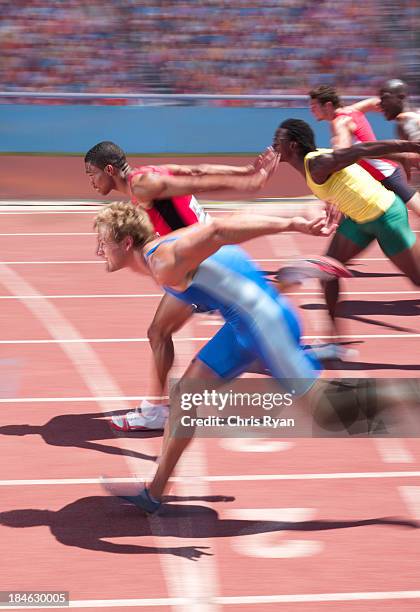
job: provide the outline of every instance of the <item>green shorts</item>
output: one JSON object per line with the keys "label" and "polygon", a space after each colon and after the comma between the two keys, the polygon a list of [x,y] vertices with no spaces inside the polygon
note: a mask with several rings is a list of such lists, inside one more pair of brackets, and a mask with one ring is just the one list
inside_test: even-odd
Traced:
{"label": "green shorts", "polygon": [[396,196],[394,201],[387,211],[374,221],[363,223],[357,223],[349,218],[345,218],[340,225],[337,231],[356,244],[363,248],[367,247],[373,240],[377,240],[383,252],[390,257],[412,247],[416,240],[416,236],[411,229],[408,222],[408,213],[406,207],[400,198]]}

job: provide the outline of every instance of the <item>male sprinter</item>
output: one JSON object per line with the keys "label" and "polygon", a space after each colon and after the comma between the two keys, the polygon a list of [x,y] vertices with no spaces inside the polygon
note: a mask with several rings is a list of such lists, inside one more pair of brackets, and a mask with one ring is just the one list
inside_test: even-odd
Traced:
{"label": "male sprinter", "polygon": [[[409,225],[407,210],[402,201],[394,192],[388,190],[356,162],[364,158],[378,158],[395,153],[408,153],[420,154],[420,143],[393,140],[359,143],[343,149],[329,150],[317,149],[313,131],[307,123],[298,119],[289,119],[281,123],[274,136],[273,147],[280,155],[280,161],[288,163],[303,175],[312,192],[319,198],[333,205],[345,216],[330,244],[327,255],[341,262],[345,263],[365,249],[373,240],[377,240],[383,252],[415,285],[420,286],[420,249],[415,236]],[[331,319],[335,320],[339,289],[339,282],[336,278],[326,282],[324,286],[326,302]]]}
{"label": "male sprinter", "polygon": [[387,120],[396,122],[398,138],[415,141],[420,141],[420,112],[415,110],[410,107],[407,84],[403,81],[399,79],[392,79],[387,81],[381,86],[378,97],[369,98],[357,103],[363,106],[365,112],[382,112]]}
{"label": "male sprinter", "polygon": [[[267,371],[287,389],[291,383],[297,396],[303,395],[316,386],[320,368],[316,360],[301,348],[299,324],[293,309],[265,278],[262,273],[242,249],[232,246],[263,235],[291,231],[315,235],[329,235],[335,228],[327,228],[325,217],[310,221],[297,217],[290,219],[243,214],[214,220],[212,224],[185,228],[163,238],[157,236],[145,212],[140,208],[127,203],[114,203],[101,210],[95,218],[98,241],[97,254],[105,258],[109,273],[126,267],[137,273],[151,276],[169,294],[189,305],[197,303],[205,309],[218,309],[226,323],[199,352],[187,369],[182,380],[212,380],[217,387],[249,370]],[[180,402],[171,406],[172,433],[166,427],[162,453],[156,473],[150,486],[130,490],[125,487],[107,486],[108,491],[125,498],[147,513],[152,513],[159,509],[168,480],[192,436],[177,437],[177,427],[181,424],[182,411]],[[174,191],[163,185],[159,195],[165,196]]]}
{"label": "male sprinter", "polygon": [[[191,193],[229,188],[224,179],[230,177],[246,176],[260,169],[275,158],[272,150],[268,149],[258,157],[253,164],[238,167],[226,165],[202,164],[194,166],[180,165],[145,166],[133,168],[129,165],[124,151],[115,143],[108,141],[103,141],[92,147],[85,155],[85,169],[94,189],[104,196],[114,189],[130,197],[131,201],[145,209],[157,233],[163,236],[174,230],[200,222],[204,223],[209,221],[208,216]],[[166,379],[174,360],[174,349],[172,337],[183,326],[196,310],[196,306],[184,304],[167,293],[161,301],[147,333],[154,357],[154,367],[151,377],[150,396],[163,396]],[[131,411],[125,415],[113,416],[111,423],[115,429],[128,432],[149,429],[163,429],[168,413],[167,403],[144,400],[140,410]],[[164,198],[160,192],[163,182],[167,183]],[[176,194],[168,185],[176,182]]]}
{"label": "male sprinter", "polygon": [[[370,124],[365,115],[369,110],[377,110],[378,99],[370,99],[357,102],[349,106],[343,106],[335,87],[322,85],[310,91],[310,109],[315,118],[319,121],[329,121],[331,129],[331,143],[334,149],[346,148],[359,142],[368,142],[375,141],[376,137]],[[420,216],[420,194],[408,184],[405,176],[396,162],[388,159],[379,158],[375,159],[361,159],[358,163],[376,179],[380,181],[384,186],[399,196],[406,206]],[[413,160],[406,155],[397,155],[393,158],[402,163],[407,172]],[[415,140],[415,138],[409,138],[407,134],[400,133],[399,137],[405,140]]]}

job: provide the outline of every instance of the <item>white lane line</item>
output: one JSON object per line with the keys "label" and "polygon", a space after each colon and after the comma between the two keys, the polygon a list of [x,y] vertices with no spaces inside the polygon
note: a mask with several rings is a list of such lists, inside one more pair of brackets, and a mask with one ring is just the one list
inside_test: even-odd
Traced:
{"label": "white lane line", "polygon": [[[340,292],[340,296],[343,295],[352,296],[357,296],[376,295],[380,296],[397,295],[397,296],[404,295],[416,295],[420,294],[420,291],[416,290],[412,290],[394,291],[385,290],[383,291],[344,291]],[[310,296],[317,296],[322,297],[324,296],[323,292],[315,291],[313,292],[284,292],[284,295],[290,295],[303,297]]]}
{"label": "white lane line", "polygon": [[[27,308],[57,342],[92,395],[103,396],[123,396],[122,392],[112,375],[106,368],[94,350],[80,335],[78,331],[49,300],[21,300]],[[185,564],[179,564],[178,559],[165,554],[162,562],[163,574],[166,580],[170,596],[177,589],[180,582],[187,588],[190,578]],[[36,289],[14,271],[6,266],[0,266],[0,281],[11,294],[36,294]],[[124,458],[132,474],[137,474],[138,470],[142,470],[144,477],[148,479],[155,470],[155,465],[151,462],[146,462],[127,455]],[[160,517],[152,517],[149,521],[151,532],[155,537],[161,535]],[[155,447],[152,440],[142,439],[142,451],[153,456]],[[119,436],[119,445],[127,451],[131,451],[132,443],[128,438]],[[115,408],[115,404],[105,401],[98,401],[100,408],[104,413]],[[131,407],[128,402],[122,401],[117,407],[127,412]],[[59,341],[60,336],[67,336],[77,342],[70,344]],[[158,537],[164,548],[170,547],[169,539]]]}
{"label": "white lane line", "polygon": [[[411,600],[420,598],[420,590],[418,591],[386,591],[327,593],[303,594],[262,595],[248,596],[224,596],[214,597],[209,603],[220,605],[241,605],[287,603],[341,602],[354,601]],[[191,610],[191,601],[186,597],[169,597],[167,598],[129,599],[87,600],[74,600],[69,602],[69,608],[101,608],[126,607],[176,607],[181,606]],[[26,606],[15,606],[11,608],[7,606],[0,606],[0,610],[31,609]],[[54,608],[55,606],[41,606],[36,606],[36,609]],[[199,609],[194,606],[194,610]]]}
{"label": "white lane line", "polygon": [[[61,338],[59,339],[53,339],[23,340],[0,340],[0,344],[57,344],[61,345],[74,344],[88,344],[109,343],[132,342],[149,342],[148,338],[116,339],[105,339],[67,338],[68,339]],[[37,303],[37,300],[32,301],[27,302],[32,304]],[[190,341],[195,339],[187,338],[184,341]],[[200,340],[208,340],[208,338],[204,338]],[[182,341],[184,339],[178,339],[178,341]]]}
{"label": "white lane line", "polygon": [[[296,603],[367,601],[406,600],[419,599],[420,595],[420,591],[382,591],[360,592],[326,593],[304,594],[260,595],[248,596],[224,596],[214,597],[209,603],[219,605],[242,605],[285,603],[291,604]],[[130,599],[86,600],[74,600],[69,602],[69,608],[95,608],[136,607],[146,608],[153,607],[176,607],[181,606],[191,610],[191,601],[186,597],[169,597],[167,598]],[[11,608],[7,606],[0,606],[0,610],[31,609],[50,609],[56,606],[41,606],[34,608],[28,608],[28,606],[15,606]],[[199,609],[194,606],[194,610]]]}
{"label": "white lane line", "polygon": [[[378,471],[380,472],[326,473],[286,474],[251,474],[219,475],[175,476],[169,479],[173,483],[188,483],[191,487],[194,483],[209,482],[231,482],[286,481],[327,480],[387,479],[406,478],[418,478],[420,475],[420,471]],[[64,478],[60,479],[28,479],[0,480],[0,486],[41,486],[64,485],[82,485],[101,484],[102,480],[98,478]],[[145,474],[141,473],[134,477],[112,478],[107,478],[107,482],[118,483],[127,483],[138,482],[138,478],[143,478]]]}
{"label": "white lane line", "polygon": [[58,236],[62,237],[65,236],[91,236],[97,234],[93,232],[35,232],[31,233],[0,233],[0,236],[6,237],[7,236],[29,236],[33,237]]}
{"label": "white lane line", "polygon": [[[139,343],[148,342],[148,337],[142,338],[76,338],[44,339],[22,340],[0,340],[0,344],[9,345],[15,344],[19,345],[30,344],[84,344],[82,343],[93,344],[122,343]],[[346,339],[395,339],[409,339],[420,338],[420,333],[409,333],[405,334],[368,334],[332,335],[306,335],[301,337],[302,340],[323,340]],[[212,337],[175,337],[174,342],[200,342],[209,341]]]}
{"label": "white lane line", "polygon": [[99,264],[104,265],[104,261],[99,259],[95,260],[40,260],[36,261],[32,260],[28,261],[23,260],[17,261],[1,261],[0,264],[5,265],[52,265],[85,264]]}
{"label": "white lane line", "polygon": [[253,438],[238,438],[221,438],[219,441],[219,446],[224,449],[230,452],[245,453],[263,453],[284,452],[296,446],[295,441],[288,441],[273,439],[267,437]]}
{"label": "white lane line", "polygon": [[[29,264],[27,265],[36,264],[74,264],[72,263],[81,264],[104,264],[103,260],[98,260],[74,260],[70,261],[62,260],[64,261],[56,260],[28,261],[4,261],[0,263],[17,265],[18,264]],[[294,257],[289,257],[287,258],[263,259],[255,259],[253,260],[260,263],[263,262],[290,262]],[[390,261],[386,258],[358,258],[351,260],[350,264],[356,261]],[[298,258],[299,256],[298,252],[295,257]]]}
{"label": "white lane line", "polygon": [[60,295],[44,295],[40,294],[34,295],[23,295],[13,296],[15,295],[0,296],[0,299],[18,300],[43,299],[97,299],[142,298],[162,298],[163,293],[158,294],[82,294]]}
{"label": "white lane line", "polygon": [[0,206],[0,215],[37,215],[41,214],[52,215],[73,214],[88,214],[93,215],[96,211],[100,210],[101,206],[80,206],[74,207],[70,206],[64,209],[52,209],[51,207],[43,206],[36,207],[26,210],[21,206],[10,207],[10,210],[6,210]]}
{"label": "white lane line", "polygon": [[[202,556],[200,562],[191,564],[190,560],[178,556],[176,564],[172,559],[168,559],[168,555],[164,555],[160,561],[165,565],[167,573],[171,578],[171,595],[182,597],[188,596],[189,602],[179,608],[183,612],[190,612],[192,609],[197,612],[217,612],[219,608],[214,599],[221,593],[218,566],[218,559],[216,555]],[[171,491],[177,495],[186,496],[191,495],[190,484],[191,477],[195,481],[194,494],[207,497],[212,493],[211,486],[206,480],[199,477],[204,474],[208,474],[207,458],[205,441],[198,437],[185,451],[176,467],[176,473],[178,477],[177,484]],[[194,346],[192,342],[185,342],[176,353],[176,361],[171,371],[172,379],[181,378],[185,368],[179,363],[183,356],[189,358],[194,352]],[[176,522],[179,537],[188,541],[194,542],[194,517],[180,517]],[[200,546],[207,547],[210,551],[215,545],[211,538],[200,539]],[[184,329],[187,334],[194,335],[194,320],[189,320]],[[186,576],[189,580],[179,580],[180,574]]]}
{"label": "white lane line", "polygon": [[420,476],[420,471],[393,471],[391,472],[340,473],[310,474],[298,474],[268,475],[264,474],[260,475],[233,475],[209,476],[205,478],[210,482],[246,481],[295,480],[329,480],[379,478],[395,478],[416,477]]}
{"label": "white lane line", "polygon": [[[217,612],[220,608],[216,602],[217,596],[221,592],[217,558],[215,555],[203,556],[198,563],[192,563],[187,558],[178,557],[174,560],[168,555],[164,555],[161,559],[161,563],[165,565],[165,570],[171,581],[171,595],[188,598],[181,608],[185,612],[195,611],[200,612]],[[211,489],[207,480],[201,479],[200,474],[206,474],[208,469],[203,440],[196,439],[194,444],[187,449],[177,466],[177,473],[182,475],[170,480],[178,482],[174,493],[183,496],[191,495],[190,480],[195,480],[194,494],[205,497],[211,495]],[[182,517],[177,520],[177,529],[180,538],[192,541],[194,531],[192,523],[197,519],[193,517]],[[209,538],[200,538],[200,547],[207,547],[210,551],[214,546],[214,542]],[[159,525],[164,535],[163,517],[163,522],[156,525],[155,535],[159,535]]]}
{"label": "white lane line", "polygon": [[404,444],[403,440],[396,438],[392,438],[388,439],[384,438],[375,438],[375,444],[382,461],[385,463],[414,463],[414,458],[412,454]]}
{"label": "white lane line", "polygon": [[318,338],[319,339],[368,339],[373,338],[377,339],[400,338],[420,338],[420,333],[410,333],[408,334],[359,334],[335,336],[336,335],[324,336],[302,336],[302,339],[307,339],[309,340]]}
{"label": "white lane line", "polygon": [[218,598],[222,604],[230,605],[245,604],[279,603],[323,602],[336,601],[390,600],[415,599],[420,598],[420,590],[418,591],[395,591],[373,592],[356,592],[334,593],[301,594],[293,595],[270,595],[248,596],[240,596],[236,597],[232,596],[222,597]]}
{"label": "white lane line", "polygon": [[21,398],[0,398],[0,403],[34,403],[39,402],[43,403],[80,402],[124,402],[129,401],[156,400],[160,399],[163,396],[151,396],[147,395],[127,396],[119,395],[121,396],[90,396],[84,397],[80,396],[76,397],[43,397]]}
{"label": "white lane line", "polygon": [[[386,290],[382,291],[346,291],[340,292],[340,295],[354,295],[358,296],[369,295],[403,295],[420,294],[420,291],[416,290],[393,291]],[[310,296],[322,296],[325,295],[321,292],[303,292],[289,293],[285,292],[285,295]]]}
{"label": "white lane line", "polygon": [[[256,206],[260,209],[265,206],[272,208],[277,205],[280,209],[286,207],[306,206],[308,203],[315,204],[319,204],[322,208],[322,202],[309,194],[308,196],[296,197],[255,198],[244,200],[200,200],[200,204],[204,207],[218,211],[219,207],[233,210],[239,207],[243,206],[247,208]],[[20,205],[20,208],[41,206],[50,208],[55,207],[58,212],[69,207],[84,206],[92,208],[96,206],[102,207],[110,202],[106,201],[100,201],[87,199],[81,200],[54,200],[50,199],[38,200],[2,199],[0,202],[0,207],[16,206]]]}
{"label": "white lane line", "polygon": [[[11,299],[15,300],[24,299],[95,299],[101,298],[105,299],[120,298],[161,298],[163,293],[159,294],[77,294],[47,295],[40,294],[32,295],[12,295],[0,296],[0,299]],[[342,295],[354,295],[358,296],[371,295],[413,295],[420,294],[420,291],[412,290],[406,291],[352,291],[354,292],[344,291],[339,294]],[[291,296],[305,297],[308,296],[323,296],[324,294],[318,291],[312,292],[285,292],[284,295]]]}
{"label": "white lane line", "polygon": [[19,208],[31,208],[34,206],[47,206],[51,209],[52,206],[56,207],[52,212],[61,212],[57,210],[57,206],[62,206],[63,208],[83,206],[89,206],[90,208],[94,206],[103,206],[107,201],[95,200],[14,200],[10,199],[8,200],[0,200],[0,205],[5,207],[10,206],[19,206]]}
{"label": "white lane line", "polygon": [[[389,259],[385,257],[371,258],[357,258],[351,259],[347,264],[351,266],[352,262],[359,261],[386,261],[391,263]],[[270,258],[258,259],[254,259],[254,261],[259,262],[290,262],[292,258],[288,257],[289,258]],[[295,256],[297,258],[301,257],[304,258],[302,254],[297,253]],[[282,235],[286,233],[287,232],[283,232]]]}
{"label": "white lane line", "polygon": [[[26,214],[51,214],[55,215],[68,214],[93,214],[110,202],[86,201],[69,201],[65,202],[51,201],[40,201],[0,200],[0,214],[7,215]],[[231,214],[238,210],[256,211],[260,214],[273,214],[273,208],[278,208],[279,212],[287,208],[289,213],[303,213],[307,207],[307,200],[279,199],[275,201],[265,201],[251,200],[253,201],[211,202],[202,199],[200,203],[203,207],[205,211],[211,211],[213,215],[215,213]]]}

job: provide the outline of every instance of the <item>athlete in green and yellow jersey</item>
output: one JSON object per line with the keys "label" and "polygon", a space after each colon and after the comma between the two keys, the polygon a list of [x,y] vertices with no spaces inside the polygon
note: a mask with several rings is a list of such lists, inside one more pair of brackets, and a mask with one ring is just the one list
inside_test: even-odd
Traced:
{"label": "athlete in green and yellow jersey", "polygon": [[[288,119],[281,124],[275,133],[273,145],[276,152],[280,154],[280,161],[289,163],[304,176],[309,187],[315,195],[340,211],[344,216],[329,247],[327,255],[345,263],[366,248],[373,240],[377,240],[383,252],[415,284],[420,286],[420,247],[416,241],[416,237],[409,225],[407,210],[402,201],[394,192],[388,190],[357,163],[361,158],[376,158],[395,153],[411,153],[420,154],[420,143],[394,140],[358,143],[348,148],[333,150],[316,149],[313,130],[306,122],[296,119]],[[339,280],[335,279],[324,283],[325,297],[330,315],[335,319],[339,290]]]}

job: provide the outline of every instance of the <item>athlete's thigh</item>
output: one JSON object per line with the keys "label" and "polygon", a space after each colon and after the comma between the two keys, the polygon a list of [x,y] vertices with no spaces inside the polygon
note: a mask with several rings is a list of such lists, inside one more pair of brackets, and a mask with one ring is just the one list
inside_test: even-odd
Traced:
{"label": "athlete's thigh", "polygon": [[389,257],[395,256],[405,251],[409,251],[416,243],[416,236],[410,226],[409,222],[407,209],[399,198],[395,198],[394,203],[379,220],[375,222],[377,238],[379,244],[383,252]]}
{"label": "athlete's thigh", "polygon": [[[232,325],[226,323],[205,346],[198,353],[195,360],[204,364],[213,372],[222,379],[229,380],[235,378],[246,371],[249,365],[257,358],[257,354],[253,351],[248,342],[243,342],[238,333]],[[249,342],[253,343],[251,337]]]}
{"label": "athlete's thigh", "polygon": [[388,177],[380,182],[388,189],[394,192],[398,196],[400,197],[404,204],[406,204],[415,196],[416,192],[414,188],[409,185],[403,173],[400,168],[396,168],[392,175]]}
{"label": "athlete's thigh", "polygon": [[158,329],[161,333],[172,334],[179,330],[193,314],[194,308],[189,304],[183,302],[177,298],[169,294],[165,294],[159,304],[150,327],[154,329]]}
{"label": "athlete's thigh", "polygon": [[408,248],[399,253],[392,256],[388,255],[389,258],[399,270],[400,270],[418,286],[420,283],[420,242],[416,241],[412,247]]}
{"label": "athlete's thigh", "polygon": [[[188,415],[193,418],[197,416],[197,408],[201,405],[200,402],[196,403],[197,397],[201,397],[203,402],[205,396],[205,392],[211,392],[224,386],[229,383],[226,379],[221,376],[199,359],[195,358],[189,365],[180,379],[171,387],[169,420],[168,431],[175,432],[181,421],[183,428],[179,433],[179,437],[192,437],[195,427],[188,424],[184,426],[182,420],[184,415]],[[204,405],[204,412],[200,416],[208,416],[213,413],[212,407]]]}
{"label": "athlete's thigh", "polygon": [[300,343],[300,335],[295,316],[294,309],[286,302],[280,303],[275,300],[265,302],[261,301],[259,310],[253,314],[253,319],[249,327],[249,335],[252,339],[251,345],[254,354],[270,374],[285,388],[293,387],[299,396],[310,385],[312,380],[318,376],[318,372],[321,368],[320,364],[309,355],[304,352]]}
{"label": "athlete's thigh", "polygon": [[[348,234],[347,230],[350,226],[349,220],[345,219],[340,226],[329,245],[326,255],[335,259],[343,263],[345,263],[363,251],[374,239],[373,237],[364,237],[360,234],[358,235],[357,242],[353,240],[343,233],[344,231]],[[352,229],[358,229],[351,225]]]}
{"label": "athlete's thigh", "polygon": [[194,358],[187,367],[180,381],[196,379],[199,380],[210,380],[217,385],[219,380],[220,385],[222,385],[226,382],[224,378],[220,377],[216,372],[209,367],[202,361],[200,359]]}

